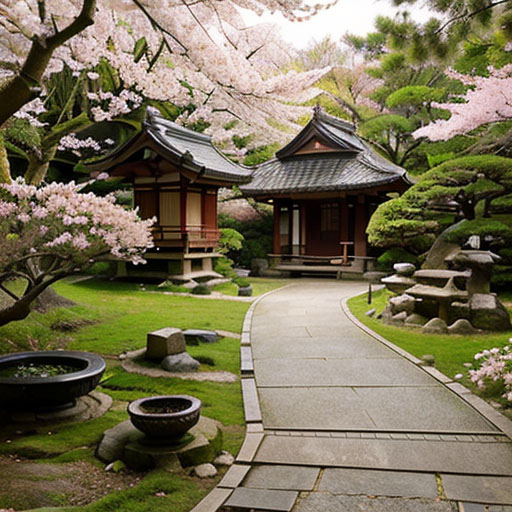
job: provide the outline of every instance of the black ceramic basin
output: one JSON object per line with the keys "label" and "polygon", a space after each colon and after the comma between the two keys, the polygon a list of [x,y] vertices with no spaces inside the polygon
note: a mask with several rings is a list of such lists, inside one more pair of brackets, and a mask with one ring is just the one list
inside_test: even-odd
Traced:
{"label": "black ceramic basin", "polygon": [[182,436],[199,421],[201,408],[201,401],[194,397],[186,395],[165,395],[142,398],[131,402],[128,406],[128,412],[133,425],[151,438],[170,439],[176,439]]}
{"label": "black ceramic basin", "polygon": [[70,372],[54,376],[8,377],[0,375],[0,408],[9,409],[24,409],[31,410],[65,406],[74,404],[76,398],[88,394],[97,386],[105,370],[106,366],[102,357],[92,353],[76,351],[38,351],[15,353],[0,357],[0,372],[9,368],[15,368],[21,365],[57,365],[71,368]]}

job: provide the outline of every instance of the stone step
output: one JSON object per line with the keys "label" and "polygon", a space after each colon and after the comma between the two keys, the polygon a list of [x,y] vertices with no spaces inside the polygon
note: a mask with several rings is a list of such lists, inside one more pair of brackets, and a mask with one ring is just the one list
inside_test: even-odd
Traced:
{"label": "stone step", "polygon": [[270,490],[243,488],[236,488],[225,503],[221,510],[253,510],[264,511],[289,512],[293,507],[298,496],[298,492],[294,491]]}

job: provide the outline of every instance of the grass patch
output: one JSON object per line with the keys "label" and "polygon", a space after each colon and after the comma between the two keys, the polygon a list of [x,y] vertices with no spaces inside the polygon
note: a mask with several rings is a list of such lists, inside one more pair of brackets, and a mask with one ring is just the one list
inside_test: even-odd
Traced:
{"label": "grass patch", "polygon": [[[505,346],[512,335],[512,331],[495,333],[487,333],[471,335],[444,335],[422,334],[418,329],[393,326],[385,324],[375,318],[366,316],[365,312],[374,307],[377,309],[377,313],[381,312],[387,303],[390,294],[386,289],[374,291],[372,304],[368,306],[366,293],[348,300],[348,305],[352,313],[364,324],[393,343],[419,358],[426,354],[434,355],[436,368],[446,375],[452,377],[459,373],[467,374],[467,370],[463,365],[468,362],[473,362],[475,354],[485,349]],[[512,294],[509,294],[509,301],[512,297]]]}

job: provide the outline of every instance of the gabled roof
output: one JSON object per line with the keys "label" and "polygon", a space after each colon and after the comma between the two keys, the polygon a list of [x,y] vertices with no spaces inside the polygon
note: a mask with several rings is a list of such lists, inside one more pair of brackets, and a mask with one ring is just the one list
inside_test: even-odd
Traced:
{"label": "gabled roof", "polygon": [[[128,141],[101,160],[88,166],[96,170],[107,171],[125,162],[134,154],[142,149],[150,149],[159,155],[177,166],[197,173],[203,177],[230,183],[247,183],[251,178],[251,172],[248,168],[238,165],[227,158],[212,144],[211,137],[183,127],[162,117],[156,109],[148,108],[142,130]],[[122,175],[122,172],[114,172],[115,175]]]}
{"label": "gabled roof", "polygon": [[[263,195],[366,189],[392,184],[400,186],[410,185],[405,170],[382,157],[357,135],[353,125],[323,112],[319,107],[315,107],[312,119],[290,143],[276,153],[276,157],[258,166],[254,172],[252,182],[240,188],[247,195]],[[317,141],[327,147],[318,152],[311,151],[307,152],[300,152],[311,141]]]}

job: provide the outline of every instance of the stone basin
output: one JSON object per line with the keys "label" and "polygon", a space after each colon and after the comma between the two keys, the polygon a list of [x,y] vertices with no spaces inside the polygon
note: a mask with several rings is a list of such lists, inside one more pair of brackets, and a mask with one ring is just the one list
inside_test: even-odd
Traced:
{"label": "stone basin", "polygon": [[201,409],[201,401],[194,397],[186,395],[165,395],[142,398],[134,401],[129,404],[127,409],[133,425],[138,429],[146,434],[149,438],[162,439],[177,439],[181,437],[199,421]]}
{"label": "stone basin", "polygon": [[75,399],[92,391],[98,384],[106,368],[105,362],[101,356],[92,353],[76,351],[39,351],[37,352],[24,352],[10,354],[0,357],[0,370],[25,365],[60,365],[74,368],[71,372],[53,376],[13,377],[0,377],[0,409],[16,409],[37,410],[57,408],[74,405]]}

